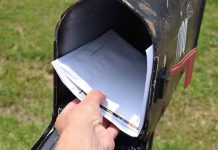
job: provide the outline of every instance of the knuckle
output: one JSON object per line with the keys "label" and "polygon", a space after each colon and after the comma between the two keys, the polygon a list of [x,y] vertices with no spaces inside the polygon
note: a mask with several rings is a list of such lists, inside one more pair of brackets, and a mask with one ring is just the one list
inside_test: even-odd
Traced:
{"label": "knuckle", "polygon": [[89,113],[91,113],[93,111],[93,107],[90,105],[84,105],[84,108],[83,106],[82,112]]}

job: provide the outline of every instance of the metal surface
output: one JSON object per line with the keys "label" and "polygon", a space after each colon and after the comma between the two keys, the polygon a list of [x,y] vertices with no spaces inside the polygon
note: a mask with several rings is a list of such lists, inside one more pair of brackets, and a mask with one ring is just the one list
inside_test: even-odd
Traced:
{"label": "metal surface", "polygon": [[[152,43],[154,44],[155,52],[153,73],[150,88],[150,93],[144,126],[143,130],[138,138],[132,138],[122,133],[118,137],[116,140],[116,149],[129,149],[133,150],[146,149],[151,149],[152,145],[153,136],[157,123],[164,112],[181,77],[181,73],[173,77],[169,75],[170,69],[179,64],[190,51],[197,47],[197,42],[199,34],[201,22],[204,10],[205,0],[120,0],[81,0],[67,9],[63,14],[56,28],[54,46],[55,44],[54,55],[55,59],[60,57],[97,37],[106,31],[111,28],[121,35],[125,39],[140,51],[142,52]],[[46,146],[47,150],[52,148],[56,140],[51,139],[57,139],[57,135],[52,132],[56,131],[53,129],[55,120],[58,114],[58,110],[63,107],[71,100],[75,98],[75,97],[62,83],[56,74],[54,74],[54,109],[52,121],[50,125],[32,149],[41,149]]]}

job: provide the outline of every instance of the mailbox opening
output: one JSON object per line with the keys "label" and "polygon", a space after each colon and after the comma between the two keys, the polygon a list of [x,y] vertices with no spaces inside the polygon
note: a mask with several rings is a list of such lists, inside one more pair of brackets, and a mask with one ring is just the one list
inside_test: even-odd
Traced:
{"label": "mailbox opening", "polygon": [[[145,54],[145,50],[152,44],[151,38],[145,22],[138,17],[136,13],[131,10],[126,5],[119,1],[105,0],[91,0],[89,1],[82,1],[71,7],[65,11],[60,22],[56,32],[55,54],[55,58],[58,58],[89,42],[103,34],[105,32],[112,29],[113,30],[134,47],[141,52]],[[56,110],[62,106],[65,106],[68,102],[74,98],[74,96],[62,83],[57,76],[56,85],[55,96],[56,106]]]}

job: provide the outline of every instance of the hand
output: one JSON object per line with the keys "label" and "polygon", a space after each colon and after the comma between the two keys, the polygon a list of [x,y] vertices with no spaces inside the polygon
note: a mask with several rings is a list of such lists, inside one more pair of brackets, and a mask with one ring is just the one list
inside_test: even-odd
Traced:
{"label": "hand", "polygon": [[115,145],[114,141],[120,131],[112,124],[108,121],[102,117],[100,110],[100,105],[102,101],[106,98],[104,94],[96,90],[94,90],[88,94],[85,99],[81,103],[78,99],[74,100],[67,105],[59,115],[56,120],[55,127],[59,135],[59,139],[55,149],[58,150],[110,150],[114,149]]}

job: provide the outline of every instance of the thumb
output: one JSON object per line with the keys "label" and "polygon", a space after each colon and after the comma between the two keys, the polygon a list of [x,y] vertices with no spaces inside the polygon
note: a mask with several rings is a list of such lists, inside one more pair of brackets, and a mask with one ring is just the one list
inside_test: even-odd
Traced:
{"label": "thumb", "polygon": [[106,98],[106,95],[100,91],[98,90],[93,90],[89,93],[88,94],[85,98],[83,102],[85,103],[94,104],[100,105]]}

